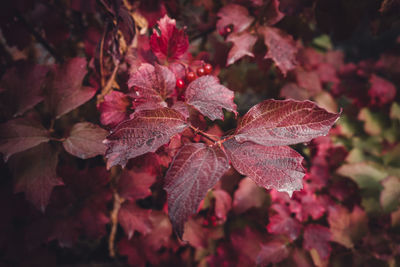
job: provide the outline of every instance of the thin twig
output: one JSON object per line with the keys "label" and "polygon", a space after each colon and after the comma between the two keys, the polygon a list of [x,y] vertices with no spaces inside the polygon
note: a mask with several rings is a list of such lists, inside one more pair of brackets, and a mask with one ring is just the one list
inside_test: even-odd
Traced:
{"label": "thin twig", "polygon": [[111,229],[108,242],[109,252],[110,257],[113,258],[116,256],[115,243],[115,239],[117,231],[118,225],[118,216],[121,206],[121,204],[124,202],[124,198],[120,197],[117,190],[117,186],[119,178],[120,173],[120,169],[116,166],[115,166],[111,168],[111,178],[110,185],[113,191],[113,208],[110,214],[111,224]]}
{"label": "thin twig", "polygon": [[215,143],[219,143],[220,141],[220,140],[213,137],[213,136],[206,133],[195,127],[191,125],[190,124],[190,128],[196,133],[194,134],[199,134],[203,136],[211,141]]}
{"label": "thin twig", "polygon": [[105,86],[103,88],[101,92],[97,97],[97,103],[101,103],[106,95],[111,91],[113,83],[115,79],[120,63],[118,60],[116,63],[113,71]]}
{"label": "thin twig", "polygon": [[105,27],[103,32],[102,37],[100,44],[100,53],[99,58],[100,70],[101,82],[101,86],[103,89],[105,85],[104,68],[103,58],[104,54],[104,43],[107,30],[107,27]]}

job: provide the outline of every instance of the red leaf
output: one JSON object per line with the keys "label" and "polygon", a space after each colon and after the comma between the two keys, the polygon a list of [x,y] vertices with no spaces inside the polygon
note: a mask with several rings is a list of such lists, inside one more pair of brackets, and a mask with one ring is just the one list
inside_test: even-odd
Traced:
{"label": "red leaf", "polygon": [[242,263],[237,265],[242,267],[242,264],[246,263],[246,266],[255,266],[256,260],[261,248],[261,244],[263,243],[263,235],[247,226],[243,229],[237,230],[231,233],[230,238],[231,238],[231,242],[236,251],[239,255],[239,262]]}
{"label": "red leaf", "polygon": [[295,73],[297,82],[298,85],[306,90],[312,95],[314,95],[323,90],[322,89],[320,78],[317,72],[310,71],[306,71],[301,69],[296,69]]}
{"label": "red leaf", "polygon": [[329,243],[331,239],[331,234],[328,228],[320,225],[314,224],[310,224],[305,228],[304,235],[303,247],[308,250],[315,249],[318,253],[321,259],[324,260],[328,259],[331,251],[331,247]]}
{"label": "red leaf", "polygon": [[4,161],[8,161],[9,157],[16,153],[29,149],[49,140],[49,136],[48,132],[36,119],[34,114],[30,114],[24,118],[19,118],[12,120],[0,125],[0,151],[3,155]]}
{"label": "red leaf", "polygon": [[236,4],[228,4],[219,10],[217,15],[220,19],[218,21],[216,25],[218,32],[223,33],[228,26],[233,25],[233,33],[240,32],[244,31],[246,29],[250,26],[254,19],[253,17],[249,16],[248,10],[244,7]]}
{"label": "red leaf", "polygon": [[146,197],[151,194],[150,187],[155,181],[157,174],[153,173],[148,170],[130,170],[124,169],[118,182],[118,189],[119,195],[125,199],[134,200]]}
{"label": "red leaf", "polygon": [[130,240],[136,230],[144,235],[150,232],[152,228],[152,224],[149,217],[151,210],[143,209],[139,207],[134,203],[130,202],[126,202],[121,205],[118,216],[118,220]]}
{"label": "red leaf", "polygon": [[102,142],[107,135],[107,131],[101,128],[97,125],[87,122],[82,122],[74,125],[70,133],[70,135],[63,143],[65,150],[71,154],[80,158],[85,159],[104,154],[106,150],[106,146]]}
{"label": "red leaf", "polygon": [[253,47],[257,40],[257,37],[247,32],[242,32],[244,33],[237,33],[229,35],[227,39],[225,40],[228,42],[232,42],[233,46],[229,52],[227,62],[226,66],[227,65],[228,66],[234,63],[238,60],[245,56],[254,57],[254,55],[251,51]]}
{"label": "red leaf", "polygon": [[62,179],[56,175],[56,168],[58,161],[58,154],[52,148],[50,144],[46,143],[35,147],[18,155],[14,156],[10,162],[10,166],[13,171],[15,182],[15,193],[24,192],[28,200],[37,208],[44,212],[46,207],[47,206],[54,186],[63,185]]}
{"label": "red leaf", "polygon": [[285,17],[285,14],[283,13],[279,10],[280,0],[273,0],[269,2],[269,5],[267,11],[266,9],[265,17],[266,21],[265,22],[266,25],[273,25],[277,23]]}
{"label": "red leaf", "polygon": [[225,87],[226,86],[221,85],[216,77],[210,75],[206,75],[201,77],[190,83],[186,91],[186,97],[187,103],[193,106],[197,109],[204,115],[208,117],[212,120],[219,119],[223,120],[224,116],[223,115],[222,108],[235,113],[236,115],[236,105],[233,101],[234,96],[234,92]]}
{"label": "red leaf", "polygon": [[148,104],[148,102],[155,105],[157,107],[166,107],[167,105],[164,101],[167,97],[171,96],[173,92],[176,85],[176,79],[174,74],[167,67],[156,64],[155,66],[151,65],[147,63],[143,63],[140,67],[130,78],[128,82],[128,87],[135,87],[136,94],[130,94],[141,103]]}
{"label": "red leaf", "polygon": [[233,138],[223,143],[227,154],[234,168],[243,175],[247,175],[250,178],[258,185],[266,188],[267,189],[275,189],[282,192],[286,192],[291,196],[293,192],[302,188],[302,179],[304,175],[304,169],[301,164],[303,157],[291,148],[285,146],[277,147],[265,147],[251,142],[237,143]]}
{"label": "red leaf", "polygon": [[272,263],[277,263],[289,256],[289,251],[285,241],[281,239],[276,238],[269,241],[265,243],[261,244],[261,249],[256,259],[256,261],[257,265],[266,266]]}
{"label": "red leaf", "polygon": [[296,240],[300,233],[302,226],[297,220],[292,218],[289,209],[285,205],[281,204],[273,204],[272,209],[278,213],[269,218],[269,223],[267,227],[268,232],[275,234],[282,234],[288,237],[292,241]]}
{"label": "red leaf", "polygon": [[100,116],[100,120],[103,125],[108,125],[114,127],[121,122],[129,118],[127,112],[130,105],[129,98],[124,94],[117,91],[113,91],[104,97],[104,101],[99,104],[98,108],[101,114]]}
{"label": "red leaf", "polygon": [[268,49],[268,51],[264,58],[273,60],[278,68],[280,69],[284,76],[286,76],[287,72],[295,68],[297,64],[296,56],[298,49],[295,42],[291,36],[281,30],[277,28],[265,26],[263,27],[258,27],[258,33],[264,36],[264,42]]}
{"label": "red leaf", "polygon": [[171,108],[177,111],[185,117],[185,119],[189,118],[190,115],[188,106],[187,104],[181,101],[176,101]]}
{"label": "red leaf", "polygon": [[49,93],[49,97],[46,101],[53,115],[58,118],[83,104],[93,97],[96,92],[95,88],[84,86],[82,84],[83,80],[87,73],[86,64],[87,66],[86,59],[82,58],[74,58],[59,66],[55,66],[52,80],[48,86]]}
{"label": "red leaf", "polygon": [[191,144],[185,144],[175,157],[166,175],[164,188],[168,194],[168,204],[169,216],[172,222],[174,230],[180,238],[183,236],[184,224],[192,214],[196,213],[198,207],[201,201],[205,196],[208,190],[212,188],[221,177],[229,168],[229,163],[224,152],[218,147],[209,147],[202,143]]}
{"label": "red leaf", "polygon": [[258,208],[262,207],[267,199],[267,195],[264,189],[256,185],[251,179],[246,177],[240,181],[238,189],[234,192],[233,210],[237,213],[242,213],[253,207]]}
{"label": "red leaf", "polygon": [[396,93],[396,88],[393,83],[374,74],[372,74],[369,80],[369,82],[371,85],[370,90],[369,88],[368,95],[370,96],[372,105],[381,106],[388,103],[392,102],[395,97]]}
{"label": "red leaf", "polygon": [[312,102],[308,101],[304,101],[286,100],[282,101],[278,100],[267,100],[250,109],[244,116],[237,126],[235,139],[240,142],[250,141],[267,146],[287,145],[310,141],[315,137],[326,135],[332,126],[340,116],[340,114],[329,113]]}
{"label": "red leaf", "polygon": [[0,83],[0,91],[5,90],[2,100],[5,106],[9,107],[12,115],[17,116],[21,115],[39,103],[44,99],[42,89],[43,84],[47,73],[49,69],[47,67],[39,65],[32,65],[24,63],[24,64],[18,66],[10,69],[4,74]]}
{"label": "red leaf", "polygon": [[226,220],[227,213],[228,213],[231,208],[232,199],[231,197],[226,191],[222,190],[215,190],[213,191],[213,195],[215,198],[215,216],[220,219],[225,220]]}
{"label": "red leaf", "polygon": [[176,27],[176,21],[168,17],[166,14],[163,18],[158,21],[158,26],[160,30],[160,35],[155,29],[150,39],[150,45],[153,52],[161,62],[170,59],[174,60],[182,58],[187,50],[189,46],[188,38],[184,31],[185,30],[178,30]]}
{"label": "red leaf", "polygon": [[107,168],[110,168],[115,165],[119,164],[124,167],[129,159],[142,155],[148,152],[154,152],[162,145],[168,142],[172,136],[183,131],[188,126],[185,121],[184,117],[176,111],[168,108],[162,108],[164,109],[141,111],[134,114],[133,118],[118,125],[111,133],[104,142],[108,147],[106,154],[106,158],[108,158]]}

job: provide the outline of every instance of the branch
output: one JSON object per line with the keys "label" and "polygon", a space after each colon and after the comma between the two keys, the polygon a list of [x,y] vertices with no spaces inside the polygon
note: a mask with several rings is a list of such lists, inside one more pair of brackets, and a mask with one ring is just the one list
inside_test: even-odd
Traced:
{"label": "branch", "polygon": [[190,128],[196,133],[194,134],[199,134],[203,136],[209,140],[215,143],[219,143],[220,141],[221,140],[214,137],[215,136],[206,133],[191,125],[190,124]]}

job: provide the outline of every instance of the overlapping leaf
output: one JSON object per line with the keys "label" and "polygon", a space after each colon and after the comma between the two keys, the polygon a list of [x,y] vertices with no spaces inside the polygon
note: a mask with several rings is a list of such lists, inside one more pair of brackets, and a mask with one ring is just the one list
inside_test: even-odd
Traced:
{"label": "overlapping leaf", "polygon": [[267,266],[272,263],[277,263],[289,256],[289,250],[286,243],[283,239],[276,238],[274,239],[268,241],[268,242],[261,244],[261,249],[257,257],[256,262],[259,265],[263,266]]}
{"label": "overlapping leaf", "polygon": [[107,135],[107,131],[103,129],[97,125],[87,122],[82,122],[74,125],[71,130],[69,137],[62,143],[64,147],[67,152],[82,159],[90,158],[99,155],[103,155],[106,150],[106,146],[102,142]]}
{"label": "overlapping leaf", "polygon": [[272,146],[287,145],[310,141],[316,137],[326,135],[332,126],[340,116],[340,114],[329,113],[312,102],[308,101],[304,101],[286,100],[282,101],[276,100],[267,100],[250,109],[244,116],[238,125],[235,134],[236,140],[240,142],[246,141],[250,141],[267,146]]}
{"label": "overlapping leaf", "polygon": [[139,207],[133,202],[124,202],[121,206],[118,216],[118,220],[127,235],[129,240],[133,235],[136,230],[144,235],[150,232],[152,228],[152,224],[149,217],[151,210],[146,210]]}
{"label": "overlapping leaf", "polygon": [[107,146],[106,157],[108,160],[107,167],[109,168],[118,164],[125,166],[129,159],[142,155],[148,152],[154,152],[162,145],[168,142],[172,136],[183,131],[188,126],[183,116],[177,111],[167,108],[141,111],[136,113],[135,114],[132,119],[123,122],[116,127],[104,142]]}
{"label": "overlapping leaf", "polygon": [[212,120],[224,118],[222,108],[232,112],[236,113],[236,105],[233,101],[234,96],[234,92],[225,87],[226,86],[221,85],[216,77],[210,75],[206,75],[201,77],[190,83],[186,90],[186,95],[187,103],[193,106],[197,109],[204,115],[208,117]]}
{"label": "overlapping leaf", "polygon": [[154,109],[148,104],[150,104],[156,107],[165,107],[167,106],[164,100],[172,94],[174,90],[176,83],[176,79],[174,74],[167,67],[159,65],[154,66],[147,63],[143,63],[140,67],[130,78],[128,82],[129,87],[134,87],[136,91],[132,96],[140,102],[151,108],[144,108],[147,109]]}
{"label": "overlapping leaf", "polygon": [[219,32],[224,32],[226,26],[233,25],[233,32],[241,32],[248,28],[255,19],[249,15],[248,10],[244,7],[240,5],[234,4],[228,4],[219,10],[218,14],[219,19],[216,26]]}
{"label": "overlapping leaf", "polygon": [[254,55],[251,51],[253,47],[257,40],[257,37],[247,32],[242,32],[244,33],[237,33],[229,35],[227,39],[225,40],[228,42],[232,42],[233,46],[229,52],[226,66],[233,64],[234,63],[238,60],[245,56],[254,57]]}
{"label": "overlapping leaf", "polygon": [[184,223],[188,220],[189,216],[195,213],[201,201],[205,196],[207,192],[220,178],[229,168],[229,164],[225,154],[220,148],[215,146],[209,147],[202,143],[191,143],[185,145],[178,153],[175,157],[166,175],[164,188],[168,194],[168,204],[169,216],[172,222],[175,231],[182,239]]}
{"label": "overlapping leaf", "polygon": [[249,177],[258,185],[268,189],[275,189],[282,192],[287,192],[290,196],[294,191],[302,189],[302,179],[304,175],[304,169],[301,164],[303,157],[291,148],[284,146],[267,147],[250,142],[239,143],[232,138],[223,143],[227,154],[234,168],[240,173]]}

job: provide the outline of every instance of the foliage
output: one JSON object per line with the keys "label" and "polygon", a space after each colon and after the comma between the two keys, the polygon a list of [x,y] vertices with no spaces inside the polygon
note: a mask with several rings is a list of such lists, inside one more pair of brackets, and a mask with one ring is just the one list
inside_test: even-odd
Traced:
{"label": "foliage", "polygon": [[400,100],[397,91],[400,85],[399,1],[312,0],[192,1],[75,0],[55,1],[16,0],[2,5],[0,30],[0,151],[1,155],[0,206],[2,217],[0,228],[0,263],[5,266],[54,265],[207,266],[396,266],[400,261],[399,245],[400,241]]}

